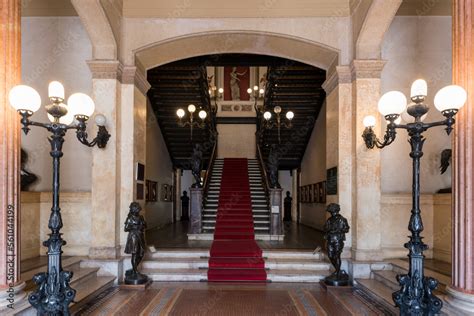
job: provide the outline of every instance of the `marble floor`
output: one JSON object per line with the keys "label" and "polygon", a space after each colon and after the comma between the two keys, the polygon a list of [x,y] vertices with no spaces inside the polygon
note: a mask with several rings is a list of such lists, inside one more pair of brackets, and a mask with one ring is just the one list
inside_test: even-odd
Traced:
{"label": "marble floor", "polygon": [[[159,229],[151,229],[146,232],[147,245],[154,245],[156,249],[165,248],[201,248],[206,249],[210,248],[212,241],[202,241],[188,240],[187,235],[189,222],[177,222],[165,226]],[[293,223],[285,223],[284,230],[285,237],[283,241],[258,241],[259,246],[263,249],[315,249],[316,247],[324,245],[323,233],[313,228],[304,225]]]}
{"label": "marble floor", "polygon": [[393,315],[390,311],[385,309],[370,298],[353,288],[325,288],[319,284],[299,284],[295,283],[254,285],[248,284],[173,283],[165,283],[155,282],[145,290],[132,290],[115,287],[102,294],[89,303],[78,310],[73,311],[75,315],[178,315],[235,316],[242,315],[249,316],[256,315],[260,316],[273,315],[328,315],[332,316],[361,315]]}

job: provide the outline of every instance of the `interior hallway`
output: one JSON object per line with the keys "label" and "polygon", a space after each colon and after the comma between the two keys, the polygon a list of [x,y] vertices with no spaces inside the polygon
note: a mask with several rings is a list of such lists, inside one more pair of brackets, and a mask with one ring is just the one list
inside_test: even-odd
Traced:
{"label": "interior hallway", "polygon": [[[283,224],[285,237],[283,241],[257,241],[258,245],[263,249],[295,249],[314,250],[317,246],[324,248],[323,232],[315,229],[308,226],[292,222]],[[146,238],[148,246],[153,246],[157,249],[170,248],[186,248],[209,249],[213,241],[206,241],[188,240],[187,234],[189,222],[176,222],[167,225],[159,229],[151,229],[146,232]]]}

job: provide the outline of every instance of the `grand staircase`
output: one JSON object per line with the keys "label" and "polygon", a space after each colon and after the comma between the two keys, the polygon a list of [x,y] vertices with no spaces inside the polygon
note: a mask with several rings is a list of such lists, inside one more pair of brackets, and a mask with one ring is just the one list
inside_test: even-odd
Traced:
{"label": "grand staircase", "polygon": [[[251,198],[254,229],[255,234],[269,234],[270,230],[270,210],[268,202],[268,198],[263,187],[261,170],[260,170],[258,162],[256,159],[248,159],[248,172]],[[224,159],[216,159],[211,174],[209,189],[204,201],[204,205],[202,221],[202,233],[213,234],[215,230],[216,224],[217,212],[223,171]]]}

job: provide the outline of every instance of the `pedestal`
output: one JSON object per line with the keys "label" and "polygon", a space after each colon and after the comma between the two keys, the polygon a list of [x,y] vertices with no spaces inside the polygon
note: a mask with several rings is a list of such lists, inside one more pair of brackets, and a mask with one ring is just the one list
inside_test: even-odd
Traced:
{"label": "pedestal", "polygon": [[190,229],[189,233],[193,234],[197,234],[201,233],[202,217],[203,188],[190,188]]}
{"label": "pedestal", "polygon": [[271,211],[270,218],[270,235],[282,235],[282,193],[283,189],[279,188],[269,189],[270,201],[270,213]]}

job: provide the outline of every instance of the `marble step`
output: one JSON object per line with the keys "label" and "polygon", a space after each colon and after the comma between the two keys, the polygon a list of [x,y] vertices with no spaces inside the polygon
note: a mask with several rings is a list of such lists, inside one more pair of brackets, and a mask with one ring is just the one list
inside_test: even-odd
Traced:
{"label": "marble step", "polygon": [[[261,226],[255,226],[254,224],[254,231],[266,231],[270,230],[270,227],[268,226],[263,227]],[[202,225],[202,228],[203,230],[212,231],[215,229],[215,225],[207,224],[206,225]]]}
{"label": "marble step", "polygon": [[395,315],[399,315],[399,310],[395,307],[393,302],[392,297],[393,290],[381,282],[374,279],[355,279],[354,284],[357,289],[359,289],[369,295],[374,299],[386,309]]}
{"label": "marble step", "polygon": [[160,281],[164,282],[169,281],[175,282],[197,281],[195,282],[202,281],[207,281],[207,269],[174,269],[170,273],[170,269],[142,269],[141,273],[145,274],[150,277],[154,281]]}
{"label": "marble step", "polygon": [[[39,265],[34,267],[28,270],[21,273],[21,279],[24,280],[31,280],[35,274],[42,272],[44,272],[48,269],[46,264],[41,264]],[[81,260],[85,258],[81,257],[68,257],[70,258],[63,259],[62,262],[63,270],[72,270],[79,267]]]}
{"label": "marble step", "polygon": [[[424,272],[425,276],[432,277],[438,280],[439,284],[437,290],[442,293],[446,293],[446,286],[451,284],[451,277],[447,275],[425,268]],[[393,268],[393,272],[396,274],[408,274],[409,265],[408,261],[406,261],[399,259],[393,259],[389,261]]]}
{"label": "marble step", "polygon": [[292,269],[288,270],[267,270],[267,279],[273,282],[282,282],[309,283],[317,283],[330,274],[330,270],[326,269],[320,270],[305,270]]}

